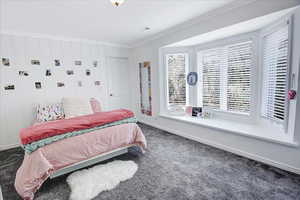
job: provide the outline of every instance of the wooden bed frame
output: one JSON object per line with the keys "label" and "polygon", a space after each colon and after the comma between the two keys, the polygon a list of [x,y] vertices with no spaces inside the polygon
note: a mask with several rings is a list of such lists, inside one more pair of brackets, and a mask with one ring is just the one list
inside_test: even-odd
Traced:
{"label": "wooden bed frame", "polygon": [[51,180],[52,179],[68,173],[93,165],[102,161],[108,160],[109,159],[123,154],[128,153],[129,148],[136,146],[137,145],[131,145],[124,147],[113,150],[96,156],[86,160],[70,165],[55,171],[50,175]]}

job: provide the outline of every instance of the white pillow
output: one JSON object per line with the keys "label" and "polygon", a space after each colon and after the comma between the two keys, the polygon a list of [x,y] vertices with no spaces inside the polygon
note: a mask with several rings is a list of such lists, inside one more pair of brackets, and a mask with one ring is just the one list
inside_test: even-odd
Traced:
{"label": "white pillow", "polygon": [[85,115],[93,114],[93,111],[89,99],[79,98],[63,98],[62,100],[63,110],[64,108],[65,118],[68,119],[74,117]]}

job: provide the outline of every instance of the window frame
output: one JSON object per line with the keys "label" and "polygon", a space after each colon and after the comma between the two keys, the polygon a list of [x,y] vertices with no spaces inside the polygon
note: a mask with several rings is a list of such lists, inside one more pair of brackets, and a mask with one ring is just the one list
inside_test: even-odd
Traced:
{"label": "window frame", "polygon": [[[164,48],[162,51],[163,60],[162,58],[164,68],[163,73],[164,89],[163,108],[164,112],[168,112],[169,110],[170,105],[169,102],[169,91],[168,74],[168,70],[167,57],[168,55],[184,54],[186,59],[185,62],[185,72],[187,77],[188,72],[189,74],[191,63],[190,55],[191,53],[191,49],[189,48],[182,47],[178,48],[174,48],[170,47],[172,48]],[[186,81],[186,105],[189,105],[190,103],[190,90],[189,86]]]}
{"label": "window frame", "polygon": [[256,100],[259,95],[257,82],[259,77],[253,75],[258,74],[258,52],[256,51],[259,47],[258,42],[258,38],[259,34],[257,30],[256,32],[251,32],[238,35],[214,41],[196,45],[194,49],[197,55],[197,72],[199,75],[199,81],[197,87],[197,105],[199,105],[201,93],[202,79],[198,62],[198,52],[207,50],[224,46],[232,44],[240,43],[250,41],[252,41],[252,64],[250,78],[251,87],[250,102],[250,107],[249,114],[245,113],[215,109],[212,110],[213,113],[219,117],[224,118],[231,120],[231,119],[240,120],[245,120],[248,122],[252,122],[256,121],[258,117],[257,115],[258,109],[257,105]]}
{"label": "window frame", "polygon": [[[293,36],[293,15],[287,15],[278,21],[267,26],[259,31],[259,42],[260,46],[259,50],[261,55],[263,55],[264,39],[264,37],[273,33],[277,31],[283,27],[284,26],[288,25],[288,41],[287,70],[286,88],[285,105],[285,118],[283,123],[278,122],[276,121],[272,121],[268,119],[264,116],[262,114],[262,107],[263,95],[263,91],[262,89],[258,92],[260,92],[259,102],[260,100],[259,107],[259,112],[258,114],[260,118],[264,120],[265,123],[280,125],[283,124],[284,131],[287,135],[288,131],[290,118],[290,102],[288,98],[288,93],[287,91],[291,88],[291,84],[292,62],[292,58]],[[260,56],[259,60],[259,64],[261,69],[259,73],[262,74],[264,69],[263,60],[263,56]],[[263,80],[264,82],[263,75],[262,76],[260,82],[260,84],[263,88]]]}

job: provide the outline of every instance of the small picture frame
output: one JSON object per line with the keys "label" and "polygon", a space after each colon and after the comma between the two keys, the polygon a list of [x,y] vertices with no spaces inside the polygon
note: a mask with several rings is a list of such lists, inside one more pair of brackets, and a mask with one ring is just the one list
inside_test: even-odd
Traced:
{"label": "small picture frame", "polygon": [[101,84],[101,82],[100,81],[96,81],[93,83],[97,86],[100,86]]}
{"label": "small picture frame", "polygon": [[87,69],[86,71],[86,75],[89,76],[91,75],[91,70]]}
{"label": "small picture frame", "polygon": [[3,66],[10,66],[10,62],[9,58],[2,58],[2,62]]}
{"label": "small picture frame", "polygon": [[72,70],[68,70],[66,71],[67,75],[74,75],[74,71]]}
{"label": "small picture frame", "polygon": [[62,82],[57,82],[57,87],[64,87],[66,85]]}
{"label": "small picture frame", "polygon": [[35,82],[35,88],[37,89],[41,89],[42,87],[42,86],[41,82]]}
{"label": "small picture frame", "polygon": [[11,84],[8,84],[4,86],[4,90],[15,90],[15,85]]}
{"label": "small picture frame", "polygon": [[34,65],[40,65],[40,61],[38,60],[31,60],[31,64]]}
{"label": "small picture frame", "polygon": [[51,76],[52,74],[50,69],[47,69],[46,72],[46,76]]}
{"label": "small picture frame", "polygon": [[59,59],[55,59],[54,61],[54,65],[57,66],[61,66],[61,63]]}
{"label": "small picture frame", "polygon": [[202,115],[202,107],[192,107],[192,116],[195,117],[201,117]]}
{"label": "small picture frame", "polygon": [[77,60],[74,62],[75,66],[81,66],[82,65],[82,61],[78,60]]}
{"label": "small picture frame", "polygon": [[19,76],[29,76],[29,72],[27,71],[19,71]]}

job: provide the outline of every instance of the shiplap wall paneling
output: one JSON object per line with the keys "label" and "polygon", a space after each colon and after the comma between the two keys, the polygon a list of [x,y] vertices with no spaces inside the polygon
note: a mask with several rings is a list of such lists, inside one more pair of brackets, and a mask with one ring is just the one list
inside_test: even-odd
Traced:
{"label": "shiplap wall paneling", "polygon": [[[18,135],[20,129],[31,125],[35,116],[35,106],[39,103],[52,103],[60,101],[62,97],[95,97],[101,101],[103,107],[105,111],[112,102],[108,102],[107,83],[108,78],[106,72],[107,66],[105,62],[105,56],[117,56],[124,57],[128,56],[127,50],[113,47],[108,47],[94,42],[84,41],[54,39],[46,37],[44,38],[14,35],[1,34],[0,41],[1,58],[0,69],[0,82],[1,86],[0,99],[0,149],[17,145],[19,140]],[[2,58],[9,58],[10,62],[10,66],[3,66],[2,62]],[[15,90],[4,90],[4,86],[8,84],[15,85]],[[41,89],[36,89],[35,82],[39,82],[43,85]],[[20,76],[18,71],[24,71],[28,73],[28,76]],[[31,60],[36,60],[40,61],[40,65],[32,65]],[[74,61],[82,61],[82,66],[76,66]],[[74,75],[67,75],[67,70],[74,70]],[[60,66],[55,66],[55,59],[60,60]],[[58,82],[64,83],[65,87],[57,87]],[[91,71],[91,75],[87,77],[86,72],[87,68]],[[45,76],[48,68],[51,72],[51,76]],[[94,61],[98,62],[97,68],[92,65]],[[78,87],[78,81],[82,81],[82,87]],[[100,81],[100,85],[96,86],[94,81]]]}

